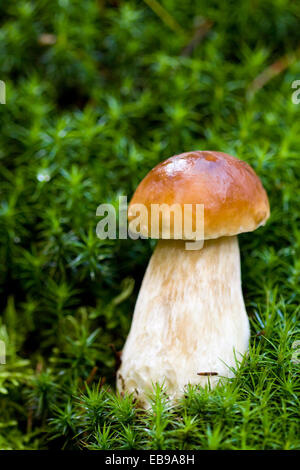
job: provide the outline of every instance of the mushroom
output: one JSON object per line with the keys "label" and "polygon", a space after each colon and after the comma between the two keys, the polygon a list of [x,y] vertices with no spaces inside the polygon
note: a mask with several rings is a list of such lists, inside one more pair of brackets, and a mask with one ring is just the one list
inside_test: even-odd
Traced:
{"label": "mushroom", "polygon": [[[195,151],[174,156],[157,165],[140,183],[130,203],[128,210],[128,221],[133,221],[136,216],[136,207],[146,207],[147,215],[140,218],[139,227],[135,224],[132,232],[145,238],[149,236],[159,239],[146,271],[135,307],[131,328],[121,357],[122,362],[117,374],[117,387],[120,392],[134,393],[141,405],[147,407],[149,393],[155,383],[164,384],[171,401],[183,395],[186,384],[215,386],[219,381],[234,376],[234,370],[248,349],[250,330],[241,287],[240,255],[237,234],[253,231],[266,222],[270,213],[268,198],[259,178],[247,163],[227,154],[213,151]],[[193,209],[187,219],[182,220],[182,234],[179,239],[174,217],[170,224],[170,233],[166,234],[163,228],[167,213],[162,209],[158,226],[153,224],[151,213],[156,204],[178,205],[183,208],[188,204],[192,204]],[[204,240],[202,249],[186,249],[186,239],[184,225],[188,222],[194,226],[197,222],[196,204],[204,204]]]}

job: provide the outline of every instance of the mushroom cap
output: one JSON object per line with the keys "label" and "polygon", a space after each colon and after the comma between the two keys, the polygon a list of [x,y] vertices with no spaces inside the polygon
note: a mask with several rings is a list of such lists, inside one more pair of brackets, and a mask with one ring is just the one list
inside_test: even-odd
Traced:
{"label": "mushroom cap", "polygon": [[[173,156],[155,166],[140,183],[133,196],[128,209],[128,218],[129,222],[136,218],[138,214],[134,205],[143,204],[147,209],[147,215],[140,213],[140,225],[135,229],[130,228],[131,232],[147,237],[155,238],[196,239],[184,235],[184,225],[188,219],[194,229],[197,220],[196,204],[204,204],[204,239],[212,239],[224,236],[233,236],[245,232],[253,231],[265,223],[270,214],[269,201],[266,193],[259,178],[254,171],[246,162],[222,152],[210,151],[193,151]],[[183,210],[185,204],[193,204],[192,209],[187,217],[182,217],[181,228],[183,235],[178,236],[178,225],[174,224],[174,218],[164,206],[156,224],[154,216],[151,224],[151,211],[154,211],[152,204],[160,205],[165,204],[170,206],[177,203]],[[170,233],[166,235],[163,228],[167,216],[170,221]]]}

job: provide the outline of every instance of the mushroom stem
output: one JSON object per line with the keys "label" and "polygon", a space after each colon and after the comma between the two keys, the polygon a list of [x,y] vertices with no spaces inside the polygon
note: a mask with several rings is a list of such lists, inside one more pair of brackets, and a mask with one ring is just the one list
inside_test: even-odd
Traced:
{"label": "mushroom stem", "polygon": [[185,251],[185,242],[181,240],[160,240],[150,260],[139,294],[134,313],[131,329],[122,354],[122,364],[117,375],[117,385],[120,392],[134,393],[142,405],[147,406],[147,394],[156,382],[164,384],[171,399],[181,396],[187,384],[199,384],[203,386],[209,382],[214,387],[222,377],[230,377],[234,375],[231,369],[247,350],[249,339],[249,323],[245,308],[241,287],[240,256],[237,236],[205,241],[203,249],[196,251]]}

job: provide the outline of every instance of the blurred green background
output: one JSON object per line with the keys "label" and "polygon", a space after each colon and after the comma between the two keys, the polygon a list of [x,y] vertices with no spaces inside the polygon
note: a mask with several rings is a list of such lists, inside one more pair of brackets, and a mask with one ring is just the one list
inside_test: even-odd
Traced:
{"label": "blurred green background", "polygon": [[[0,79],[6,83],[6,105],[0,105],[0,285],[1,295],[0,338],[7,346],[6,365],[0,365],[0,449],[86,448],[113,449],[300,449],[299,365],[292,361],[293,343],[299,338],[300,216],[300,105],[292,103],[292,82],[300,78],[300,4],[289,0],[195,1],[154,0],[136,1],[102,0],[0,1]],[[115,368],[130,326],[135,300],[154,243],[146,240],[99,240],[96,236],[96,207],[103,202],[118,204],[119,195],[131,196],[138,183],[155,164],[174,154],[197,149],[226,151],[250,163],[262,180],[270,199],[272,215],[267,225],[254,233],[240,236],[244,295],[252,327],[250,355],[232,382],[214,391],[189,389],[181,404],[171,409],[160,389],[155,390],[152,413],[145,414],[136,408],[130,396],[122,400],[114,392]]]}

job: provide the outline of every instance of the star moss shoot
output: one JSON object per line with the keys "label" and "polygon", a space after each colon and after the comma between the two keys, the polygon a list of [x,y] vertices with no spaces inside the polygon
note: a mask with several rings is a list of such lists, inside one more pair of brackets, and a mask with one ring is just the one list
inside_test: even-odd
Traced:
{"label": "star moss shoot", "polygon": [[[299,229],[300,197],[299,85],[300,3],[287,0],[267,0],[263,2],[207,0],[157,0],[162,8],[153,12],[149,1],[54,0],[50,1],[12,0],[0,3],[0,83],[5,82],[5,104],[0,104],[0,345],[0,449],[106,449],[110,450],[211,449],[300,449],[299,424],[299,375],[300,235]],[[189,385],[176,404],[169,402],[163,385],[153,385],[148,411],[142,410],[132,395],[116,393],[116,373],[120,366],[120,355],[128,335],[142,278],[156,245],[156,240],[98,239],[96,210],[100,203],[112,204],[117,210],[119,197],[127,194],[129,202],[139,183],[157,164],[172,155],[199,149],[221,151],[238,157],[252,167],[261,180],[270,200],[271,216],[266,225],[252,233],[239,235],[244,301],[250,325],[249,352],[232,379],[212,390]],[[214,369],[197,370],[199,382],[215,381]]]}

